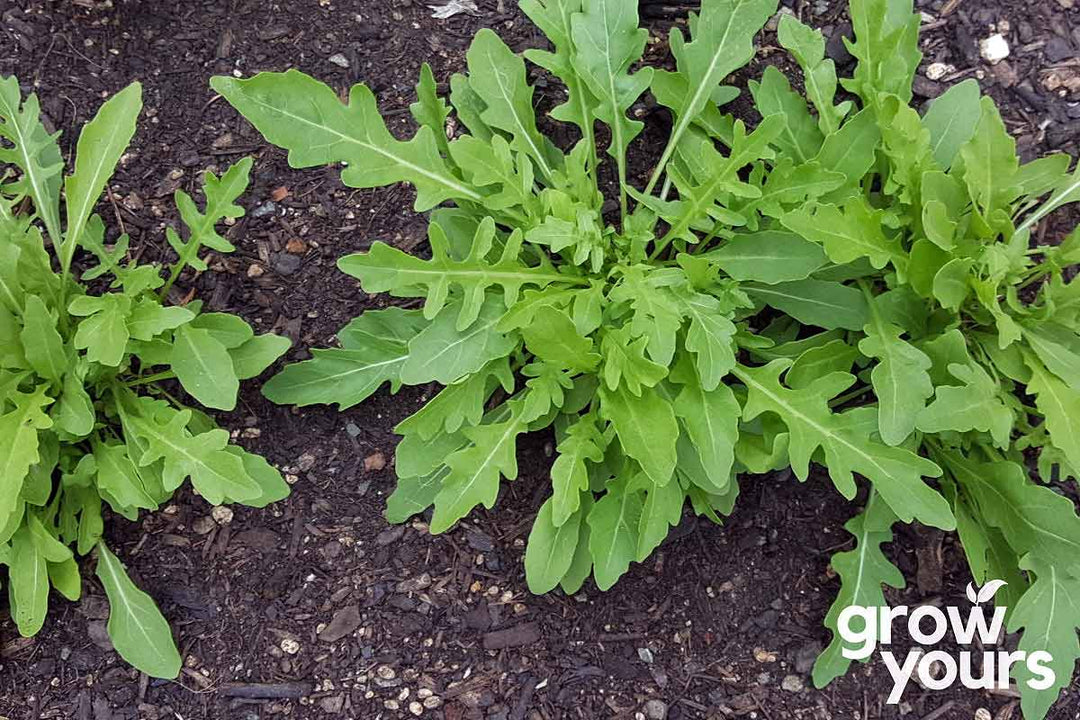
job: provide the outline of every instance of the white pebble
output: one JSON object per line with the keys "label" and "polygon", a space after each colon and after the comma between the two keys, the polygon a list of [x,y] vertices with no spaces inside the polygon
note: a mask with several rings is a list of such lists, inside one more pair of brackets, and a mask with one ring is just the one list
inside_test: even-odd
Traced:
{"label": "white pebble", "polygon": [[1010,49],[1008,43],[1002,34],[998,33],[980,41],[979,45],[981,54],[984,59],[991,64],[995,64],[1006,58],[1010,55]]}

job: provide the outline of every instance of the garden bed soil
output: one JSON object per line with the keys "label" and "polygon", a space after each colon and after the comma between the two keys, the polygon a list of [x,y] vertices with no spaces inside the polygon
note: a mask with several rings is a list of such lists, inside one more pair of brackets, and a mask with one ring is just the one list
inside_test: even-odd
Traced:
{"label": "garden bed soil", "polygon": [[[901,706],[887,706],[888,673],[876,660],[822,691],[810,689],[809,667],[828,635],[820,624],[839,585],[828,565],[830,554],[850,544],[841,526],[856,511],[819,477],[801,485],[787,473],[745,479],[735,513],[723,528],[688,518],[657,553],[605,594],[589,585],[575,597],[529,595],[522,576],[523,543],[547,485],[550,437],[529,438],[517,482],[505,484],[495,512],[478,511],[446,535],[430,536],[422,519],[389,527],[380,514],[393,485],[394,427],[436,389],[384,391],[352,410],[282,408],[265,401],[251,381],[236,412],[218,416],[244,446],[264,454],[295,481],[291,498],[262,511],[237,507],[231,525],[210,522],[208,504],[185,489],[161,512],[108,523],[107,540],[171,621],[186,662],[177,682],[150,681],[120,662],[104,637],[104,594],[92,575],[85,572],[84,599],[75,605],[55,598],[45,629],[34,639],[21,638],[0,608],[0,717],[93,720],[428,717],[433,718],[727,718],[973,718],[980,707],[999,720],[1020,717],[1014,697],[970,691],[926,692],[912,686]],[[295,340],[289,360],[301,359],[360,311],[385,304],[335,269],[335,259],[381,239],[407,249],[424,243],[425,221],[411,211],[413,191],[403,186],[368,191],[345,188],[333,169],[295,170],[207,86],[211,74],[301,68],[342,91],[358,80],[370,85],[395,132],[407,132],[419,63],[427,60],[441,83],[464,66],[464,50],[478,27],[493,27],[517,50],[542,43],[510,0],[478,0],[478,12],[439,21],[424,3],[407,0],[195,0],[163,3],[116,0],[8,0],[0,14],[0,74],[14,73],[40,96],[49,125],[64,131],[60,144],[68,156],[80,127],[107,96],[134,79],[143,82],[146,107],[136,136],[100,209],[113,233],[130,232],[133,253],[152,260],[166,252],[162,223],[176,220],[170,197],[177,187],[194,193],[203,168],[222,168],[248,154],[256,158],[247,216],[229,231],[238,252],[213,260],[210,272],[181,281],[179,291]],[[996,98],[1026,160],[1054,150],[1078,154],[1080,15],[1072,0],[933,2],[923,3],[925,65],[915,89],[921,102],[972,75]],[[968,577],[956,539],[923,528],[899,528],[890,553],[908,578],[907,589],[887,593],[894,604],[961,604]],[[785,2],[831,36],[830,54],[850,63],[837,38],[845,29],[842,2]],[[993,68],[981,60],[977,43],[993,26],[1007,37],[1013,54]],[[653,128],[642,137],[637,172],[646,172],[667,120],[644,104]],[[652,2],[647,9],[658,55],[678,10]],[[1051,713],[1055,720],[1080,717],[1080,692],[1069,690]],[[781,61],[771,35],[745,76],[758,76],[763,62]],[[924,68],[935,61],[950,66],[941,82],[927,79]],[[539,77],[541,105],[553,101]]]}

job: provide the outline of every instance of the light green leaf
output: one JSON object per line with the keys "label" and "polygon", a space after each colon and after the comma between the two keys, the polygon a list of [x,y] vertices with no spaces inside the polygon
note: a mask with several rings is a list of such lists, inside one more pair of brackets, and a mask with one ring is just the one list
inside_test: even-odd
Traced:
{"label": "light green leaf", "polygon": [[502,314],[502,310],[493,295],[481,306],[475,322],[462,332],[457,329],[460,311],[457,303],[445,308],[430,325],[413,337],[408,344],[408,355],[400,370],[400,381],[411,386],[436,381],[447,386],[468,374],[477,371],[489,361],[508,355],[519,343],[514,333],[505,334],[494,329]]}
{"label": "light green leaf", "polygon": [[17,166],[24,172],[21,181],[7,187],[14,195],[24,191],[33,201],[36,213],[42,220],[53,243],[58,245],[61,241],[59,211],[59,204],[63,159],[56,142],[59,132],[50,136],[40,121],[40,109],[37,95],[32,93],[22,102],[19,84],[16,76],[0,77],[0,136],[11,142],[11,147],[0,148],[0,162]]}
{"label": "light green leaf", "polygon": [[505,131],[513,137],[512,147],[525,153],[535,161],[543,177],[550,179],[553,171],[547,142],[537,130],[533,106],[533,89],[527,84],[524,62],[508,48],[495,32],[483,27],[474,37],[466,55],[469,71],[469,84],[486,106],[480,117],[490,127]]}
{"label": "light green leaf", "polygon": [[58,563],[47,562],[47,573],[52,587],[68,600],[75,602],[81,598],[81,578],[78,564],[74,558],[69,556],[66,560]]}
{"label": "light green leaf", "polygon": [[840,328],[854,330],[861,330],[870,318],[865,298],[857,289],[834,282],[812,279],[768,285],[748,284],[742,287],[751,298],[787,313],[802,323],[828,329]]}
{"label": "light green leaf", "polygon": [[673,481],[661,486],[650,481],[642,475],[638,475],[634,484],[642,486],[646,493],[639,522],[637,537],[637,553],[634,559],[639,562],[644,562],[648,557],[663,541],[667,536],[671,527],[676,526],[681,520],[685,494],[678,481]]}
{"label": "light green leaf", "polygon": [[940,385],[936,387],[934,401],[919,412],[916,425],[919,430],[926,433],[938,433],[948,430],[963,432],[974,430],[990,433],[996,447],[1007,449],[1014,420],[1013,413],[1000,397],[1001,387],[978,363],[965,364],[950,364],[947,369],[955,377],[963,382],[964,386]]}
{"label": "light green leaf", "polygon": [[1025,361],[1031,371],[1032,375],[1027,387],[1028,392],[1035,396],[1036,407],[1045,418],[1045,422],[1052,444],[1066,456],[1071,466],[1080,468],[1080,392],[1070,387],[1048,371],[1034,356],[1025,352]]}
{"label": "light green leaf", "polygon": [[865,356],[879,359],[871,372],[872,384],[879,403],[878,427],[881,438],[888,445],[901,445],[916,428],[916,420],[934,390],[928,371],[932,363],[927,355],[901,337],[904,331],[900,327],[888,322],[872,306],[871,321],[864,329],[866,337],[859,342],[858,348]]}
{"label": "light green leaf", "polygon": [[[844,175],[848,185],[857,184],[875,162],[875,150],[881,143],[881,131],[873,112],[872,108],[865,108],[842,125],[840,129],[827,135],[818,154],[814,159],[825,168]],[[823,122],[819,115],[819,123]]]}
{"label": "light green leaf", "polygon": [[[730,0],[705,0],[696,21],[691,24],[691,40],[686,43],[678,29],[673,29],[671,43],[676,62],[678,84],[683,92],[670,107],[676,120],[667,145],[645,192],[651,192],[663,169],[691,125],[708,107],[721,81],[751,60],[754,53],[754,38],[777,8],[777,0],[753,0],[742,2]],[[668,73],[657,73],[655,77],[666,81]]]}
{"label": "light green leaf", "polygon": [[677,460],[675,444],[679,434],[678,426],[672,406],[660,393],[653,389],[644,389],[640,396],[633,395],[625,386],[612,391],[602,387],[600,392],[601,404],[601,414],[612,423],[624,452],[639,463],[644,471],[655,484],[662,485],[671,481]]}
{"label": "light green leaf", "polygon": [[1016,176],[1019,165],[1015,140],[1009,135],[992,98],[984,95],[981,99],[981,113],[973,137],[960,148],[959,152],[964,164],[964,178],[973,202],[980,208],[984,216],[988,216],[996,210],[1009,208],[1010,204],[1017,196]]}
{"label": "light green leaf", "polygon": [[184,389],[204,406],[229,411],[235,407],[239,384],[232,360],[226,347],[213,336],[210,331],[186,325],[176,331],[169,363]]}
{"label": "light green leaf", "polygon": [[784,226],[804,238],[822,245],[830,260],[838,264],[846,264],[863,257],[867,257],[874,268],[881,269],[891,262],[896,269],[905,270],[907,259],[899,243],[886,237],[882,228],[883,211],[873,209],[867,201],[860,197],[847,202],[842,209],[831,205],[820,205],[815,208],[805,207],[788,213],[781,219]]}
{"label": "light green leaf", "polygon": [[856,488],[852,473],[858,473],[871,481],[877,491],[902,521],[909,522],[915,517],[925,524],[952,530],[955,524],[948,502],[936,491],[923,482],[922,477],[940,477],[941,469],[932,462],[901,447],[891,447],[871,440],[848,425],[843,415],[834,415],[828,407],[828,400],[851,385],[853,378],[849,374],[837,373],[819,378],[809,386],[796,390],[785,388],[779,383],[779,375],[791,365],[789,360],[775,360],[765,366],[751,369],[738,365],[733,372],[747,386],[748,394],[743,410],[743,421],[748,422],[766,412],[777,413],[790,431],[789,454],[793,471],[801,480],[808,476],[810,459],[819,447],[824,450],[825,466],[838,490],[848,498],[854,497]]}
{"label": "light green leaf", "polygon": [[1080,519],[1072,502],[1049,488],[1031,482],[1022,466],[1010,461],[980,462],[967,458],[958,452],[950,452],[943,455],[948,470],[977,504],[987,523],[1001,530],[1009,544],[1020,558],[1029,554],[1064,571],[1075,573],[1080,569]]}
{"label": "light green leaf", "polygon": [[827,262],[827,258],[819,245],[804,239],[795,233],[772,230],[765,230],[754,233],[738,234],[719,248],[701,255],[720,267],[729,275],[738,280],[749,280],[773,284],[804,279]]}
{"label": "light green leaf", "polygon": [[11,549],[8,572],[8,593],[12,616],[20,634],[24,637],[33,637],[43,626],[48,607],[48,594],[49,584],[46,559],[41,553],[29,528],[25,525],[16,531],[11,540]]}
{"label": "light green leaf", "polygon": [[369,252],[346,256],[337,262],[342,271],[359,279],[366,293],[389,292],[406,296],[425,296],[424,317],[431,320],[444,308],[453,285],[459,287],[464,294],[456,325],[456,330],[465,330],[474,322],[485,299],[488,288],[497,285],[502,288],[506,308],[512,307],[522,286],[533,285],[542,288],[554,283],[585,284],[583,279],[557,272],[546,258],[538,266],[528,267],[518,259],[524,237],[520,231],[515,231],[503,246],[500,256],[494,263],[487,259],[495,238],[495,222],[490,218],[485,218],[476,231],[468,257],[460,261],[453,258],[444,230],[437,224],[429,225],[429,238],[432,249],[432,260],[422,260],[380,242],[374,243]]}
{"label": "light green leaf", "polygon": [[[734,448],[739,436],[739,421],[742,411],[730,388],[724,384],[707,391],[691,377],[685,377],[685,383],[673,401],[673,409],[680,421],[690,442],[688,450],[692,448],[697,457],[703,472],[712,488],[725,488],[729,482],[734,459]],[[679,462],[680,468],[683,463],[680,454]]]}
{"label": "light green leaf", "polygon": [[85,388],[83,374],[72,367],[64,376],[62,392],[53,409],[52,415],[56,428],[75,437],[84,437],[90,434],[94,427],[96,417],[92,400]]}
{"label": "light green leaf", "polygon": [[405,477],[399,477],[394,492],[387,498],[387,505],[384,515],[388,522],[395,523],[401,523],[411,517],[424,511],[433,504],[437,495],[441,489],[443,482],[450,472],[450,468],[445,465],[423,476]]}
{"label": "light green leaf", "polygon": [[721,301],[714,297],[703,293],[696,293],[683,299],[683,308],[690,321],[685,341],[686,349],[695,356],[698,373],[702,387],[709,392],[718,387],[722,379],[736,363],[734,337],[737,331],[736,326],[732,321],[730,311],[726,312]]}
{"label": "light green leaf", "polygon": [[134,82],[105,102],[91,121],[84,126],[78,139],[74,172],[65,179],[67,226],[61,252],[61,268],[65,273],[70,267],[75,249],[80,242],[93,209],[135,131],[137,118],[142,108],[142,88],[140,83]]}
{"label": "light green leaf", "polygon": [[540,359],[559,368],[580,372],[587,372],[595,369],[601,357],[593,351],[593,342],[591,338],[583,337],[578,333],[572,320],[565,312],[546,306],[539,309],[530,324],[521,330],[527,348]]}
{"label": "light green leaf", "polygon": [[284,73],[261,73],[245,81],[223,75],[211,78],[211,86],[236,108],[272,143],[288,150],[290,166],[298,168],[318,166],[341,162],[348,163],[342,174],[342,182],[349,187],[368,188],[408,182],[417,187],[416,211],[428,210],[449,199],[481,202],[481,194],[454,176],[440,155],[433,131],[425,126],[409,141],[397,141],[380,118],[374,94],[363,84],[353,85],[348,104],[343,104],[332,88],[296,70],[289,70]]}
{"label": "light green leaf", "polygon": [[52,427],[53,421],[42,410],[53,400],[45,394],[46,386],[40,386],[31,394],[15,391],[6,398],[7,402],[15,405],[14,409],[0,416],[0,528],[5,527],[10,517],[18,508],[20,492],[29,469],[40,460],[38,431]]}
{"label": "light green leaf", "polygon": [[[887,505],[872,492],[865,510],[847,523],[844,528],[857,539],[855,549],[833,555],[830,563],[841,579],[840,591],[830,608],[824,624],[833,634],[832,641],[814,663],[812,675],[815,686],[820,689],[848,671],[851,662],[841,654],[846,645],[838,630],[837,624],[840,613],[849,606],[877,608],[889,606],[882,590],[883,584],[899,589],[905,586],[903,575],[888,559],[880,546],[893,540],[891,527],[897,518]],[[848,649],[856,649],[849,644]]]}
{"label": "light green leaf", "polygon": [[114,647],[125,661],[150,676],[165,679],[173,679],[180,673],[181,659],[174,642],[167,622],[161,614],[153,600],[130,580],[121,562],[103,543],[98,543],[98,562],[96,574],[104,587],[109,601],[110,610],[107,629]]}
{"label": "light green leaf", "polygon": [[85,350],[87,360],[111,367],[119,366],[124,357],[129,336],[127,321],[131,308],[131,300],[127,296],[117,293],[108,293],[101,296],[81,296],[73,299],[69,305],[68,310],[74,316],[85,317],[80,322],[72,344],[78,349]]}
{"label": "light green leaf", "polygon": [[802,69],[807,96],[818,111],[818,124],[822,133],[827,136],[836,131],[852,103],[846,101],[838,105],[833,105],[837,86],[837,76],[833,60],[825,57],[826,42],[821,31],[807,26],[791,15],[785,13],[780,16],[777,35],[780,44],[792,54]]}
{"label": "light green leaf", "polygon": [[451,454],[445,461],[451,470],[434,500],[435,508],[430,526],[432,534],[445,532],[479,504],[489,509],[494,505],[502,475],[511,480],[517,477],[516,438],[528,427],[518,404],[508,420],[466,428],[462,431],[471,442],[468,446]]}
{"label": "light green leaf", "polygon": [[593,505],[587,520],[589,527],[589,546],[593,567],[593,574],[600,591],[606,591],[626,572],[630,564],[637,556],[637,534],[643,508],[643,500],[640,492],[629,490],[625,482],[617,482],[609,486],[604,496]]}
{"label": "light green leaf", "polygon": [[160,334],[176,328],[193,320],[197,316],[188,309],[177,306],[166,307],[153,300],[145,299],[136,303],[127,317],[127,331],[131,338],[143,341],[148,341]]}
{"label": "light green leaf", "polygon": [[238,316],[226,313],[204,313],[199,314],[190,324],[191,328],[205,330],[227,349],[237,348],[255,336],[254,332],[248,323]]}
{"label": "light green leaf", "polygon": [[267,333],[251,338],[239,346],[228,351],[232,359],[235,374],[239,380],[257,377],[286,352],[292,346],[292,341],[287,337]]}
{"label": "light green leaf", "polygon": [[41,298],[36,295],[28,295],[25,300],[25,308],[23,312],[23,327],[20,336],[26,360],[38,375],[46,379],[57,383],[61,381],[67,365],[63,339],[57,330],[56,321]]}
{"label": "light green leaf", "polygon": [[1080,627],[1080,581],[1052,563],[1037,557],[1027,557],[1020,562],[1024,568],[1035,573],[1036,580],[1013,609],[1007,628],[1009,632],[1023,631],[1017,650],[1030,654],[1040,651],[1048,654],[1044,665],[1054,672],[1055,680],[1046,689],[1032,689],[1027,682],[1035,678],[1024,662],[1015,665],[1012,673],[1021,692],[1021,708],[1024,716],[1030,718],[1044,718],[1060,696],[1061,690],[1070,687],[1076,661],[1080,656],[1080,643],[1077,638],[1077,632]]}
{"label": "light green leaf", "polygon": [[931,150],[941,168],[948,169],[959,150],[974,136],[981,114],[979,85],[975,79],[968,79],[951,87],[943,94],[931,102],[929,108],[923,118],[923,123],[930,132],[931,138]]}
{"label": "light green leaf", "polygon": [[429,64],[425,62],[421,64],[420,78],[416,86],[417,101],[409,105],[410,113],[419,125],[430,128],[441,153],[447,158],[450,154],[447,137],[447,120],[451,112],[450,108],[443,99],[438,96],[436,83],[433,72]]}
{"label": "light green leaf", "polygon": [[527,582],[531,592],[535,594],[543,594],[554,589],[570,569],[580,537],[580,528],[584,514],[580,510],[573,512],[560,526],[553,523],[553,498],[548,498],[541,507],[536,516],[527,543],[524,562]]}
{"label": "light green leaf", "polygon": [[843,341],[838,339],[807,349],[798,356],[785,375],[785,384],[794,389],[800,389],[808,386],[816,379],[834,372],[848,373],[859,356],[859,350]]}
{"label": "light green leaf", "polygon": [[785,129],[774,142],[777,147],[783,154],[791,157],[798,163],[804,163],[815,157],[820,150],[824,137],[817,123],[811,115],[803,97],[792,89],[788,80],[780,70],[772,65],[768,65],[763,73],[761,82],[749,81],[749,86],[759,113],[764,117],[779,115],[785,118]]}
{"label": "light green leaf", "polygon": [[567,427],[565,436],[557,445],[557,456],[551,468],[552,502],[551,522],[559,528],[579,509],[582,495],[589,489],[589,481],[587,461],[595,464],[603,461],[607,442],[601,433],[595,414],[589,413],[581,416]]}
{"label": "light green leaf", "polygon": [[597,101],[592,110],[595,117],[610,128],[612,138],[607,152],[616,160],[620,190],[622,215],[626,214],[625,188],[627,183],[626,148],[645,125],[641,122],[627,118],[628,109],[648,87],[651,81],[653,69],[647,66],[631,76],[628,69],[641,58],[649,32],[638,27],[637,4],[623,0],[583,0],[582,11],[571,17],[571,38],[578,52],[575,59],[575,69]]}

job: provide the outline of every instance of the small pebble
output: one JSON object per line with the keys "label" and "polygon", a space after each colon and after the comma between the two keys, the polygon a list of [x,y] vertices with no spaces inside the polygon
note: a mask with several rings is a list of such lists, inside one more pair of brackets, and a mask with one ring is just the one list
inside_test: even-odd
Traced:
{"label": "small pebble", "polygon": [[925,69],[925,74],[928,79],[938,81],[955,70],[955,68],[945,63],[936,62],[931,64]]}
{"label": "small pebble", "polygon": [[211,516],[215,522],[220,525],[229,525],[233,521],[234,513],[232,509],[226,506],[219,506],[212,507]]}
{"label": "small pebble", "polygon": [[283,638],[280,642],[280,649],[285,653],[289,655],[294,655],[298,654],[301,648],[300,643],[296,640],[292,638]]}
{"label": "small pebble", "polygon": [[804,683],[801,677],[793,674],[789,674],[782,679],[781,688],[785,691],[793,693],[797,693],[802,691],[804,687]]}
{"label": "small pebble", "polygon": [[646,717],[650,720],[666,720],[668,712],[667,706],[663,701],[656,699],[652,699],[645,702],[643,709]]}
{"label": "small pebble", "polygon": [[997,33],[980,41],[979,45],[980,49],[980,53],[985,60],[991,64],[995,64],[1006,58],[1010,55],[1010,49],[1007,41],[1001,33]]}
{"label": "small pebble", "polygon": [[349,68],[350,64],[349,60],[341,53],[336,53],[328,58],[329,62],[342,68]]}

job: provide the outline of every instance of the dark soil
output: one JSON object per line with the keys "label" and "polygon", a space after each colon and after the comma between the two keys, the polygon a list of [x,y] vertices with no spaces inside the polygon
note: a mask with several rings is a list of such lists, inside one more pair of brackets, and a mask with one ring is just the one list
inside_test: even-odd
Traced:
{"label": "dark soil", "polygon": [[[393,484],[394,424],[416,409],[430,391],[380,395],[345,413],[322,407],[299,412],[267,403],[249,382],[239,411],[219,417],[248,448],[265,454],[295,480],[293,497],[264,511],[239,508],[231,525],[207,524],[210,507],[188,491],[137,524],[113,520],[107,539],[171,621],[186,662],[178,682],[149,681],[119,661],[103,637],[103,590],[88,573],[78,605],[55,599],[46,627],[35,639],[20,639],[0,608],[0,716],[108,720],[409,717],[506,719],[636,717],[701,718],[971,718],[983,707],[1002,720],[1020,716],[1014,697],[973,692],[929,693],[912,686],[899,707],[886,705],[888,673],[875,661],[823,691],[798,690],[827,634],[820,624],[838,587],[827,560],[848,541],[841,526],[854,511],[822,480],[800,485],[787,474],[745,479],[735,514],[725,528],[688,519],[658,553],[603,595],[590,586],[575,597],[529,595],[522,576],[523,543],[547,481],[547,437],[530,443],[520,480],[506,484],[496,512],[478,512],[447,535],[432,537],[421,520],[391,528],[380,515]],[[419,62],[431,62],[440,81],[464,67],[463,52],[477,27],[495,27],[517,50],[540,42],[509,0],[479,0],[480,13],[436,21],[425,4],[411,0],[319,0],[146,2],[117,0],[8,0],[0,16],[0,74],[14,73],[39,95],[66,153],[103,98],[136,78],[145,86],[146,110],[130,152],[112,182],[112,203],[101,206],[112,233],[130,232],[134,251],[151,260],[164,252],[162,223],[174,217],[170,196],[177,187],[193,192],[203,168],[221,168],[248,154],[257,157],[246,217],[230,231],[238,251],[179,289],[297,341],[290,360],[326,343],[349,318],[385,300],[367,296],[334,266],[335,259],[381,238],[407,248],[423,243],[425,222],[411,211],[412,191],[402,187],[362,192],[343,187],[331,169],[296,171],[207,87],[210,74],[298,67],[343,90],[356,81],[369,83],[395,128],[405,132]],[[995,96],[1026,158],[1052,151],[1076,153],[1080,129],[1080,12],[1071,0],[931,0],[923,40],[927,61],[952,65],[940,83],[920,75],[916,90],[923,101],[969,75]],[[893,604],[961,604],[968,577],[955,539],[924,530],[900,528],[891,553],[910,581],[906,590],[889,593]],[[830,52],[844,64],[842,2],[784,2],[830,34]],[[977,44],[996,25],[1012,46],[1012,56],[992,68],[980,59]],[[1053,719],[1080,718],[1080,693],[1072,689],[1054,708]],[[648,8],[655,34],[665,38],[672,11],[655,3]],[[776,53],[768,37],[750,76]],[[641,140],[645,158],[661,128]]]}

